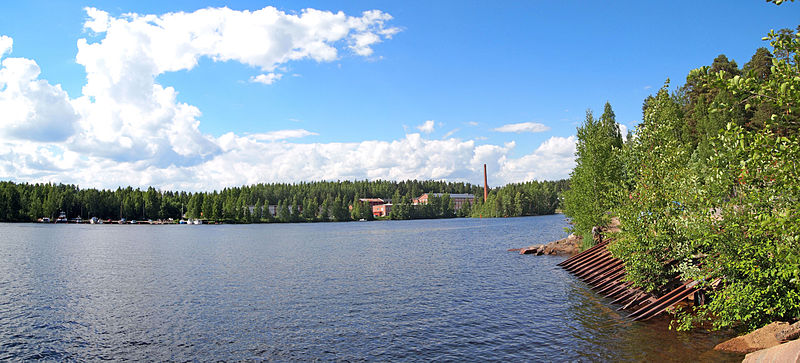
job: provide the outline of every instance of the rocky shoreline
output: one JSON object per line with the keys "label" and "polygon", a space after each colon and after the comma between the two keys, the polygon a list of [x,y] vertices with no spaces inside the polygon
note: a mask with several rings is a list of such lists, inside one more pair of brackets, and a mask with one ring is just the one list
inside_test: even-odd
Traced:
{"label": "rocky shoreline", "polygon": [[519,252],[519,254],[548,255],[564,255],[569,256],[574,255],[580,252],[580,248],[583,238],[574,234],[570,234],[567,238],[562,239],[545,244],[535,245],[525,248],[521,248],[509,249],[510,252]]}
{"label": "rocky shoreline", "polygon": [[739,336],[719,344],[713,349],[717,350],[748,355],[745,358],[744,362],[790,362],[800,361],[800,340],[796,340],[800,335],[800,322],[795,322],[793,325],[786,322],[774,322],[745,335]]}

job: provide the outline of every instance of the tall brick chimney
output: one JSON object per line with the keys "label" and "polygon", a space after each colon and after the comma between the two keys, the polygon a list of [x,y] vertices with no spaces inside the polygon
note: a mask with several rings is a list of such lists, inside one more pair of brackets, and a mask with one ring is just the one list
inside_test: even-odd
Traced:
{"label": "tall brick chimney", "polygon": [[488,198],[488,191],[487,172],[487,168],[485,163],[484,166],[484,204]]}

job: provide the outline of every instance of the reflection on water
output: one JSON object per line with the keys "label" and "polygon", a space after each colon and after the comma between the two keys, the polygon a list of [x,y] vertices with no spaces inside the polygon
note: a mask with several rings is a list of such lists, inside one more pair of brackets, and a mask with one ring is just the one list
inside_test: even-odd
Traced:
{"label": "reflection on water", "polygon": [[669,316],[658,317],[646,322],[635,322],[626,318],[627,312],[616,311],[619,306],[609,304],[609,299],[605,299],[595,294],[579,281],[574,281],[575,287],[569,294],[572,302],[574,320],[573,331],[581,349],[576,349],[582,359],[593,361],[650,361],[667,362],[704,361],[740,361],[744,356],[713,351],[712,348],[719,342],[730,338],[731,334],[701,332],[685,333],[669,330]]}
{"label": "reflection on water", "polygon": [[563,238],[563,216],[521,218],[321,224],[218,226],[0,225],[0,353],[0,359],[96,360],[101,359],[175,360],[203,359],[241,360],[260,359],[289,360],[442,360],[651,361],[740,360],[742,356],[717,354],[710,349],[725,337],[716,334],[678,333],[666,330],[666,322],[633,323],[581,282],[555,265],[564,258],[521,256],[505,250]]}

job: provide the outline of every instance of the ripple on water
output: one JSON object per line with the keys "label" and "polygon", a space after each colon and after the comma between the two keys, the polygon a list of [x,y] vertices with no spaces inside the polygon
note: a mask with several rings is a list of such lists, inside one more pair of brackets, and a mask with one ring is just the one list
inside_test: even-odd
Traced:
{"label": "ripple on water", "polygon": [[723,337],[717,334],[681,334],[666,330],[665,322],[632,323],[578,280],[555,265],[563,258],[522,256],[506,252],[508,248],[548,242],[564,236],[565,218],[560,216],[499,219],[470,219],[329,224],[181,226],[92,226],[0,225],[0,321],[0,360],[220,360],[473,361],[680,361],[742,359],[709,352]]}

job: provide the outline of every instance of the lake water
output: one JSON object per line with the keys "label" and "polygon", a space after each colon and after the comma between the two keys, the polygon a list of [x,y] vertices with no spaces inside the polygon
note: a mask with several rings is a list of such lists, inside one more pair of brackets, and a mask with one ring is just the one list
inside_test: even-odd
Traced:
{"label": "lake water", "polygon": [[500,219],[467,219],[310,224],[158,226],[0,224],[0,360],[40,359],[45,360],[226,360],[467,361],[652,361],[741,360],[742,356],[717,354],[710,349],[726,336],[702,333],[677,333],[666,330],[666,322],[632,322],[582,282],[555,265],[564,257],[519,255],[506,249],[551,241],[565,236],[566,221],[562,215]]}

